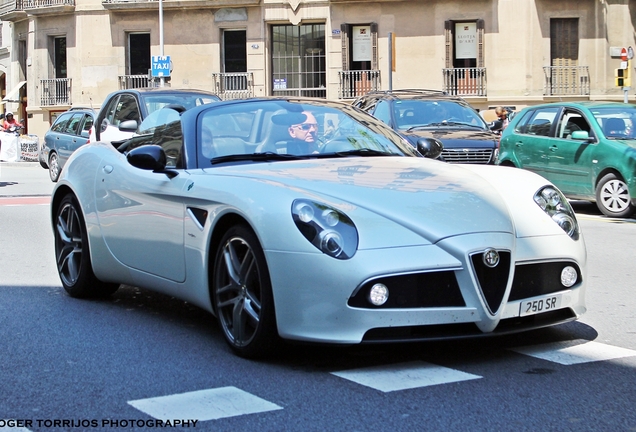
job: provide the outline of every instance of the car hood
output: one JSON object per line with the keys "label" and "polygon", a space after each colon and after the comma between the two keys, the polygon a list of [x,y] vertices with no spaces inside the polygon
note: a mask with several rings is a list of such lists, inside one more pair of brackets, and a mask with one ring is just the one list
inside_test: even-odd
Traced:
{"label": "car hood", "polygon": [[489,131],[474,129],[460,129],[449,127],[446,129],[439,129],[431,130],[421,129],[408,132],[401,132],[403,136],[407,138],[412,144],[416,144],[418,138],[424,137],[429,138],[435,138],[441,141],[445,148],[453,149],[456,148],[495,148],[497,145],[497,136]]}
{"label": "car hood", "polygon": [[369,157],[365,158],[321,159],[237,165],[211,168],[205,170],[210,174],[245,177],[285,188],[292,197],[317,199],[327,201],[344,209],[363,208],[405,227],[434,243],[444,238],[467,233],[501,232],[512,233],[514,228],[505,202],[500,193],[484,177],[460,166],[422,158],[400,157]]}

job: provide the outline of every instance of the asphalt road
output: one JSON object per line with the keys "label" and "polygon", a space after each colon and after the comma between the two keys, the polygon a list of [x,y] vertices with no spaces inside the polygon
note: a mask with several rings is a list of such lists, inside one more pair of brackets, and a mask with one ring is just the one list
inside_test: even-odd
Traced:
{"label": "asphalt road", "polygon": [[260,363],[235,357],[226,346],[212,316],[180,300],[133,287],[122,287],[110,300],[81,301],[67,297],[57,277],[46,197],[52,188],[47,172],[35,164],[0,164],[0,421],[0,430],[61,431],[126,430],[273,431],[636,431],[636,302],[634,294],[635,220],[614,221],[600,216],[588,203],[574,203],[588,247],[588,312],[577,322],[511,337],[437,343],[342,347],[291,345],[277,358]]}

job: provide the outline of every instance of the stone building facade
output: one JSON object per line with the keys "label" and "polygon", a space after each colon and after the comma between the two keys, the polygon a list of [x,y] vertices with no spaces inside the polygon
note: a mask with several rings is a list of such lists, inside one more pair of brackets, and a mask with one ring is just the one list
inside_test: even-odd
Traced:
{"label": "stone building facade", "polygon": [[624,100],[625,90],[615,85],[615,69],[621,66],[621,47],[635,46],[636,0],[204,0],[0,0],[0,88],[4,110],[11,110],[27,121],[29,133],[42,136],[57,115],[72,106],[88,106],[98,109],[108,93],[121,88],[161,85],[158,79],[151,78],[152,56],[169,55],[172,67],[166,86],[214,90],[224,99],[249,96],[292,95],[348,100],[367,91],[408,88],[440,89],[466,98],[474,107],[482,109],[498,105],[522,106],[563,99],[595,99]]}

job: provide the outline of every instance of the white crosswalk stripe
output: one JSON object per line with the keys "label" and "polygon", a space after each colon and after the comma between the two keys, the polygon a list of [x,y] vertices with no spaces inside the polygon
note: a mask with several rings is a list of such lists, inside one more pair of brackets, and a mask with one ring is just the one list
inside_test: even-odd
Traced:
{"label": "white crosswalk stripe", "polygon": [[424,362],[411,362],[399,364],[378,366],[337,372],[332,372],[334,375],[383,392],[388,392],[436,385],[482,378],[479,376],[444,367]]}
{"label": "white crosswalk stripe", "polygon": [[519,347],[511,350],[522,354],[565,365],[569,365],[592,362],[609,360],[633,356],[636,356],[636,351],[586,340],[574,340],[568,341],[543,344],[533,346]]}
{"label": "white crosswalk stripe", "polygon": [[157,419],[166,421],[195,419],[199,421],[213,420],[222,418],[282,409],[281,407],[237,388],[229,387],[209,389],[152,398],[129,401],[128,403],[137,409]]}

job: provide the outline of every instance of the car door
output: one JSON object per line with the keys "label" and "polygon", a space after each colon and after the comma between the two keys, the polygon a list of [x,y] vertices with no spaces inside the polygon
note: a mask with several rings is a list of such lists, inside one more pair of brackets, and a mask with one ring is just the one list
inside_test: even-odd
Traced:
{"label": "car door", "polygon": [[172,134],[163,134],[164,139],[157,134],[149,137],[153,144],[162,145],[173,165],[168,167],[180,173],[172,178],[165,174],[137,168],[128,163],[125,156],[117,152],[111,152],[103,160],[96,179],[96,208],[102,235],[109,249],[118,260],[132,268],[150,274],[178,282],[184,282],[186,275],[184,239],[185,211],[182,192],[189,182],[187,172],[182,169],[182,141],[179,127],[179,134],[172,130]]}
{"label": "car door", "polygon": [[[61,168],[72,153],[78,146],[77,142],[80,137],[79,136],[80,127],[83,122],[84,114],[85,113],[77,112],[71,114],[69,121],[65,123],[63,128],[60,132],[56,134],[56,146],[58,153],[58,162]],[[84,138],[83,142],[87,142]]]}
{"label": "car door", "polygon": [[[592,179],[592,164],[596,147],[596,140],[589,122],[581,112],[572,108],[567,108],[562,111],[555,133],[555,137],[551,140],[550,148],[549,168],[554,183],[568,196],[590,197],[594,195],[594,191]],[[579,131],[587,132],[591,139],[573,139],[573,133]]]}
{"label": "car door", "polygon": [[536,109],[522,119],[523,121],[518,124],[515,128],[514,134],[511,138],[511,143],[516,159],[520,163],[520,167],[534,172],[545,177],[549,180],[553,177],[549,169],[550,147],[553,135],[554,125],[558,117],[561,107],[553,106]]}
{"label": "car door", "polygon": [[135,96],[129,93],[122,93],[114,96],[107,105],[103,115],[100,114],[99,134],[97,138],[101,141],[117,141],[131,137],[133,133],[119,130],[119,126],[123,121],[134,120],[139,124],[141,121],[141,112],[139,104]]}

